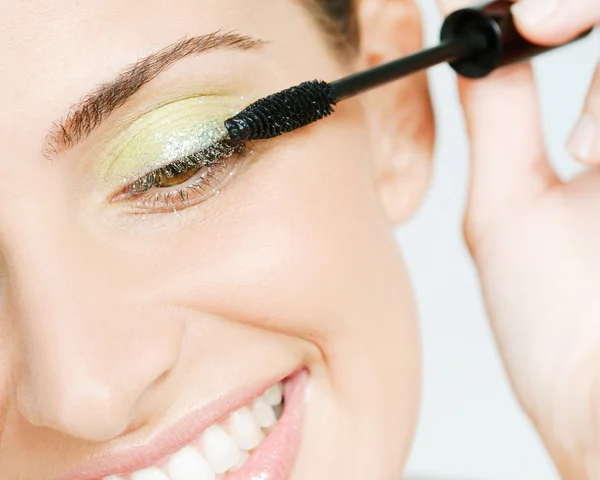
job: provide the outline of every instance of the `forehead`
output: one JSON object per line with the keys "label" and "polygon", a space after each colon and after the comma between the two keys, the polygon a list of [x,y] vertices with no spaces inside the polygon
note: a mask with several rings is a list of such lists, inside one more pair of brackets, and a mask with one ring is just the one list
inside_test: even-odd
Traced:
{"label": "forehead", "polygon": [[51,53],[54,59],[58,54],[66,58],[90,49],[99,50],[107,45],[117,51],[121,46],[144,40],[158,43],[173,40],[173,35],[213,31],[217,29],[236,29],[240,28],[275,37],[285,32],[292,38],[294,23],[304,11],[296,0],[175,0],[166,2],[162,0],[2,0],[0,4],[0,44],[3,48],[0,66],[5,67],[16,58],[20,60],[29,57],[33,60],[41,61]]}
{"label": "forehead", "polygon": [[303,7],[293,0],[126,0],[0,0],[0,101],[4,113],[0,113],[0,135],[20,133],[25,125],[19,125],[19,118],[26,122],[29,135],[34,132],[39,119],[45,128],[98,84],[109,81],[121,70],[139,59],[183,38],[210,33],[217,30],[234,31],[268,41],[268,53],[277,61],[291,61],[320,45],[316,26]]}

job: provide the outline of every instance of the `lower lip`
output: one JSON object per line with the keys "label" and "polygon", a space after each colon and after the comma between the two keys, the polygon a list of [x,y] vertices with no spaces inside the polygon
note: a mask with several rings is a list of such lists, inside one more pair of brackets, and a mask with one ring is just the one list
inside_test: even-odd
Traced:
{"label": "lower lip", "polygon": [[[300,448],[301,432],[306,406],[306,394],[309,387],[309,373],[305,370],[301,370],[289,376],[284,382],[284,406],[282,414],[276,425],[264,441],[251,455],[242,469],[223,478],[223,480],[287,480],[290,476]],[[59,477],[72,480],[85,480],[80,474],[72,474]],[[85,479],[103,480],[97,473],[92,477],[87,474]],[[155,465],[165,467],[159,460]],[[101,475],[110,475],[108,472]]]}
{"label": "lower lip", "polygon": [[308,385],[308,373],[304,371],[295,374],[286,380],[284,396],[285,400],[283,413],[276,426],[264,442],[250,457],[243,468],[233,474],[226,476],[224,480],[288,480],[299,452],[301,436],[301,428],[304,418],[306,393]]}

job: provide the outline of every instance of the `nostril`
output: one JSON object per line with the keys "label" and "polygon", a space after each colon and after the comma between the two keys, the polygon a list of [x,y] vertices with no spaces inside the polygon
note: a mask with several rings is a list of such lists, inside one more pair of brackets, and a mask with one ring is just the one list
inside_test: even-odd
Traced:
{"label": "nostril", "polygon": [[[148,423],[147,420],[137,419],[139,420],[133,420],[128,426],[119,436],[122,437],[126,436],[141,429]],[[159,376],[156,379],[153,383],[151,387],[156,388],[163,384],[170,375],[171,369],[168,369]]]}
{"label": "nostril", "polygon": [[120,437],[124,437],[132,433],[142,429],[142,428],[148,424],[147,420],[138,419],[133,421],[129,424],[125,430],[123,430],[119,436]]}
{"label": "nostril", "polygon": [[170,370],[166,370],[166,371],[161,374],[161,375],[157,377],[153,384],[153,386],[157,387],[158,386],[162,384],[167,378],[169,376]]}

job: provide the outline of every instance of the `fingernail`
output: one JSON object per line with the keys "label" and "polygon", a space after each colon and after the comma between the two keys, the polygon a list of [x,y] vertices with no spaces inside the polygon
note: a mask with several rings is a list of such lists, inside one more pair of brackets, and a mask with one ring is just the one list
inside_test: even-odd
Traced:
{"label": "fingernail", "polygon": [[512,11],[515,16],[518,17],[521,22],[531,25],[537,24],[551,16],[554,11],[558,9],[559,0],[520,0],[512,6]]}
{"label": "fingernail", "polygon": [[592,160],[600,154],[597,150],[600,149],[600,140],[597,140],[597,123],[592,115],[585,113],[580,119],[568,139],[567,146],[572,155],[581,160]]}

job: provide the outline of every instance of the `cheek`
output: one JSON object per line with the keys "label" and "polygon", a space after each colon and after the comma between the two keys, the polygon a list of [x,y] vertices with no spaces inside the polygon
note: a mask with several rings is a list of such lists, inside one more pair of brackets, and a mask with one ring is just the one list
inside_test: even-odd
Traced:
{"label": "cheek", "polygon": [[205,218],[195,224],[186,220],[186,226],[165,238],[164,234],[152,235],[144,250],[152,255],[153,268],[159,270],[161,284],[154,298],[184,302],[199,309],[246,323],[253,323],[304,336],[329,336],[342,330],[359,315],[369,315],[369,308],[382,292],[387,282],[395,283],[399,264],[390,229],[381,216],[360,141],[337,143],[323,135],[312,134],[310,143],[300,137],[285,139],[285,148],[276,148],[263,155],[207,205],[182,213],[191,218],[205,214]]}
{"label": "cheek", "polygon": [[[413,302],[403,265],[389,225],[381,213],[369,168],[367,143],[360,131],[352,132],[347,125],[340,128],[322,126],[303,135],[291,135],[259,158],[207,204],[173,217],[173,224],[181,223],[168,235],[150,232],[142,242],[131,239],[139,265],[151,265],[152,271],[143,268],[137,288],[142,289],[151,312],[168,311],[169,305],[184,306],[199,321],[207,314],[242,327],[251,326],[255,332],[276,332],[287,337],[303,339],[316,346],[340,376],[372,377],[378,388],[389,388],[384,379],[410,377],[417,353]],[[374,370],[381,373],[377,378],[371,374]]]}

